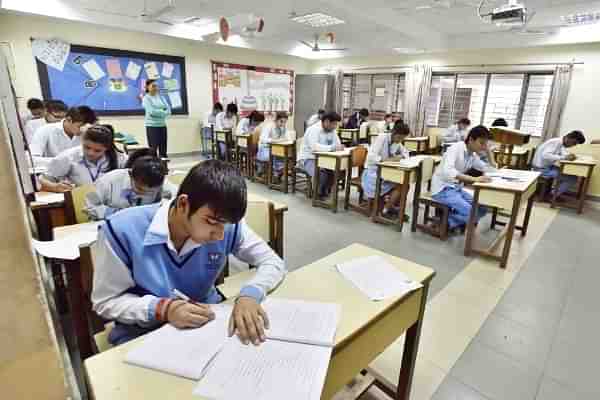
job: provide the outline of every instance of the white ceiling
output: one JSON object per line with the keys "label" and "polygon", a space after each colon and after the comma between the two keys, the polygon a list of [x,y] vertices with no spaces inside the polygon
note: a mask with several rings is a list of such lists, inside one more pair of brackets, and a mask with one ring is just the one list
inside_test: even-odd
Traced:
{"label": "white ceiling", "polygon": [[[570,0],[521,0],[525,5],[537,13],[527,28],[551,30],[551,35],[538,36],[501,32],[503,29],[481,22],[476,13],[477,0],[256,0],[251,1],[229,0],[212,1],[206,0],[175,0],[176,10],[160,18],[173,22],[173,26],[154,23],[145,23],[136,18],[144,9],[144,0],[112,1],[100,0],[0,0],[1,8],[18,12],[38,14],[99,24],[198,40],[204,35],[215,31],[216,22],[222,15],[234,21],[249,13],[263,17],[265,21],[265,30],[258,38],[245,38],[234,35],[226,45],[251,48],[315,59],[347,56],[373,56],[394,54],[393,48],[415,48],[427,51],[441,51],[453,49],[516,47],[600,41],[600,24],[577,27],[561,27],[560,16],[584,11],[600,11],[600,1]],[[302,14],[319,11],[343,19],[347,23],[324,29],[319,32],[334,31],[336,36],[335,47],[349,47],[348,52],[313,52],[297,40],[311,41],[316,30],[289,20],[288,16],[293,11]],[[146,0],[147,8],[151,12],[167,4],[167,0]],[[450,8],[437,8],[417,10],[416,7],[430,4],[437,1],[451,4]],[[183,24],[182,20],[194,16],[206,19],[202,26]],[[488,0],[489,8],[508,2],[506,0]]]}

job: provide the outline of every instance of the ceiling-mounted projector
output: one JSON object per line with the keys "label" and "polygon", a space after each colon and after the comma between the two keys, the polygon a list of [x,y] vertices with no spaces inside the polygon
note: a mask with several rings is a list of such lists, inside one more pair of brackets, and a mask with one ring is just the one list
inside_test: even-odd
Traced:
{"label": "ceiling-mounted projector", "polygon": [[494,9],[490,14],[491,22],[499,26],[507,26],[520,25],[524,24],[527,20],[527,10],[523,4],[519,4],[517,0],[509,0],[508,4]]}

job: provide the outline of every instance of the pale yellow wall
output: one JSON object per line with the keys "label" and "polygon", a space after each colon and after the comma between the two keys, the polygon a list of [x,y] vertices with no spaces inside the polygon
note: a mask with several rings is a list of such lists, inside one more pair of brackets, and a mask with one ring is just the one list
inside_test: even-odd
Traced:
{"label": "pale yellow wall", "polygon": [[[415,56],[351,57],[314,62],[313,73],[323,73],[329,70],[346,69],[357,67],[402,65],[411,65],[417,63],[427,63],[433,66],[473,64],[498,64],[551,62],[567,62],[574,59],[586,63],[574,67],[570,92],[562,119],[561,132],[565,133],[574,129],[582,129],[588,139],[600,139],[600,116],[596,110],[600,96],[600,78],[597,73],[600,69],[600,42],[591,44],[514,49],[502,49],[455,51],[444,53],[428,54]],[[600,160],[600,145],[587,145],[576,148],[575,152],[595,155],[596,159]],[[596,196],[600,196],[600,166],[594,173],[590,188],[590,193]]]}
{"label": "pale yellow wall", "polygon": [[[186,56],[186,73],[190,116],[174,116],[168,121],[169,133],[169,153],[185,153],[200,150],[199,128],[205,114],[211,108],[212,99],[210,64],[211,60],[262,66],[268,66],[291,69],[298,73],[308,73],[312,66],[310,61],[295,57],[223,46],[211,45],[202,42],[173,38],[159,35],[106,28],[94,25],[36,16],[23,16],[0,14],[0,41],[8,41],[13,45],[17,69],[17,81],[18,95],[24,98],[41,96],[41,92],[35,63],[31,52],[30,37],[58,37],[70,43],[180,56]],[[125,117],[123,118],[107,118],[102,120],[114,125],[119,130],[133,134],[142,143],[146,142],[142,117]]]}

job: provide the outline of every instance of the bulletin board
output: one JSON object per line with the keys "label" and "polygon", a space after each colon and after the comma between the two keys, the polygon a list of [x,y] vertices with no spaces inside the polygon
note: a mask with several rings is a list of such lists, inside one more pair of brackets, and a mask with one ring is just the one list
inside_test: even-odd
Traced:
{"label": "bulletin board", "polygon": [[285,69],[253,66],[227,63],[212,61],[213,101],[220,102],[225,106],[230,103],[237,104],[242,113],[252,110],[256,110],[264,112],[270,112],[285,111],[293,114],[294,100],[294,71]]}
{"label": "bulletin board", "polygon": [[185,58],[181,57],[75,45],[71,45],[69,55],[62,71],[45,64],[36,59],[41,86],[44,99],[60,99],[70,106],[88,105],[100,115],[121,116],[144,114],[142,100],[146,79],[156,79],[160,89],[160,95],[168,102],[172,109],[172,114],[188,115],[188,103],[186,85]]}

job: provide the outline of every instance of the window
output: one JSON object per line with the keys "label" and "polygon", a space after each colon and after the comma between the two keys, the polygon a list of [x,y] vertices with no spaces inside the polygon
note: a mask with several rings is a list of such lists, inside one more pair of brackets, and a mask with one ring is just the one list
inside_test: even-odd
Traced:
{"label": "window", "polygon": [[405,81],[404,74],[348,74],[344,76],[343,101],[342,99],[344,117],[349,117],[352,113],[357,111],[362,108],[367,108],[370,112],[370,118],[376,120],[382,120],[386,113],[393,113],[398,117],[402,118],[404,114],[405,92]]}
{"label": "window", "polygon": [[491,125],[496,118],[502,118],[506,119],[510,127],[522,130],[535,135],[540,135],[543,128],[545,115],[550,95],[553,79],[553,73],[513,73],[499,74],[465,73],[463,74],[440,74],[432,77],[430,94],[427,105],[427,122],[428,126],[448,127],[461,118],[469,118],[473,125],[480,124]]}

